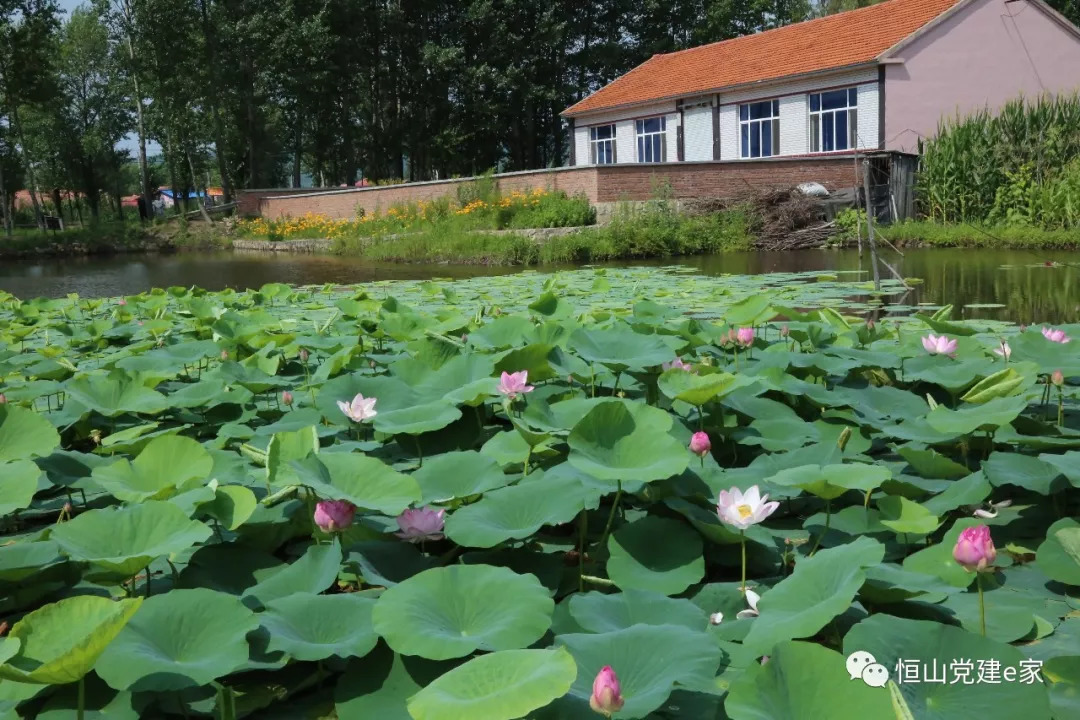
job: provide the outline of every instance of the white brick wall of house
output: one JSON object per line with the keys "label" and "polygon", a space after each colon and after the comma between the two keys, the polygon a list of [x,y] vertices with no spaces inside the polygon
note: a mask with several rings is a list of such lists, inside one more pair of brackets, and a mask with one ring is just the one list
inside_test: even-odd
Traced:
{"label": "white brick wall of house", "polygon": [[[739,116],[739,103],[777,98],[780,102],[780,156],[804,155],[810,153],[809,122],[809,92],[843,87],[856,86],[858,102],[858,148],[871,149],[879,147],[879,127],[880,101],[877,69],[868,69],[859,71],[806,79],[720,95],[719,126],[721,160],[737,160],[741,158]],[[677,161],[677,133],[679,114],[670,111],[672,103],[661,103],[620,111],[612,111],[578,119],[578,124],[589,125],[609,120],[616,121],[617,163],[637,163],[635,119],[663,113],[667,118],[667,161]],[[712,107],[686,108],[683,114],[684,156],[685,161],[707,161],[713,159],[713,142]],[[588,164],[590,160],[586,127],[575,131],[576,164]],[[708,100],[710,96],[699,96],[686,100],[687,104]],[[579,132],[584,132],[584,153]]]}
{"label": "white brick wall of house", "polygon": [[589,139],[590,135],[588,127],[576,127],[574,133],[575,165],[587,165],[591,163],[591,149]]}
{"label": "white brick wall of house", "polygon": [[708,105],[685,109],[683,115],[684,159],[688,161],[708,161],[713,159],[713,107]]}

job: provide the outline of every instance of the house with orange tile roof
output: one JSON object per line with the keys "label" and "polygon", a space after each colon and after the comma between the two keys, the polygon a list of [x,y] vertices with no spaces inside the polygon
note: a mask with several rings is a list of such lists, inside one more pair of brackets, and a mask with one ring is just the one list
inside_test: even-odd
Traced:
{"label": "house with orange tile roof", "polygon": [[571,166],[830,158],[863,150],[915,152],[920,138],[932,136],[943,118],[987,107],[994,108],[1017,96],[1080,90],[1080,31],[1041,0],[888,0],[872,6],[686,50],[657,55],[562,112],[573,126]]}

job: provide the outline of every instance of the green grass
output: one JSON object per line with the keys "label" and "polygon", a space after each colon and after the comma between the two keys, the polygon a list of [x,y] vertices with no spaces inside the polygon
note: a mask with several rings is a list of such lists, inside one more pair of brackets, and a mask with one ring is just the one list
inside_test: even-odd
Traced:
{"label": "green grass", "polygon": [[1080,228],[1067,230],[1046,230],[1032,227],[1016,226],[1002,226],[967,224],[945,224],[929,221],[909,221],[879,228],[883,236],[895,245],[921,247],[998,248],[1040,249],[1065,249],[1080,248]]}
{"label": "green grass", "polygon": [[486,265],[523,265],[597,262],[610,260],[656,258],[716,253],[749,249],[751,240],[743,212],[731,211],[707,216],[689,217],[679,215],[665,205],[653,205],[643,210],[622,212],[609,225],[588,227],[574,233],[538,242],[518,233],[494,234],[478,233],[449,224],[391,237],[341,239],[335,245],[335,251],[342,254],[358,255],[372,260],[428,264],[440,263]]}

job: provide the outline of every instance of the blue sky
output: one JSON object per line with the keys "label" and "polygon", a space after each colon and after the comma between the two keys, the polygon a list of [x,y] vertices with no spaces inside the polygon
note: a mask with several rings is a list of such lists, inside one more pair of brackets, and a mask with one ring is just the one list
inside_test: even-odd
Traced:
{"label": "blue sky", "polygon": [[[118,147],[128,150],[133,158],[137,158],[137,136],[133,134],[128,136],[118,144]],[[58,0],[58,4],[62,11],[68,13],[75,8],[82,4],[90,4],[80,0]],[[150,156],[161,153],[161,147],[156,143],[152,142],[148,142],[147,147],[147,152]]]}

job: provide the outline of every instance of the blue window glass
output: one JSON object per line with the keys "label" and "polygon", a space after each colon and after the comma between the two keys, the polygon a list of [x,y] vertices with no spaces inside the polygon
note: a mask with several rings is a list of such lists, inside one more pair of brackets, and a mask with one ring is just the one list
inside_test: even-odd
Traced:
{"label": "blue window glass", "polygon": [[760,126],[762,154],[763,157],[769,157],[773,155],[772,142],[771,123],[765,123]]}
{"label": "blue window glass", "polygon": [[827,152],[835,150],[835,144],[834,121],[835,113],[827,113],[822,115],[823,135],[823,150]]}
{"label": "blue window glass", "polygon": [[843,108],[847,106],[847,92],[843,90],[838,91],[833,91],[822,93],[822,110],[833,110]]}
{"label": "blue window glass", "polygon": [[761,124],[756,124],[752,126],[750,136],[750,157],[754,158],[761,157]]}
{"label": "blue window glass", "polygon": [[740,119],[744,121],[749,119],[749,105],[744,104],[740,106]]}
{"label": "blue window glass", "polygon": [[812,112],[816,112],[820,110],[820,94],[810,94],[810,109]]}
{"label": "blue window glass", "polygon": [[857,106],[857,91],[854,87],[848,90],[848,105],[853,107]]}
{"label": "blue window glass", "polygon": [[839,150],[848,148],[848,112],[839,112],[835,114],[835,129],[836,145],[835,149]]}
{"label": "blue window glass", "polygon": [[741,153],[741,157],[750,157],[750,151],[749,134],[750,126],[747,124],[743,124],[741,130],[741,144],[742,148]]}

